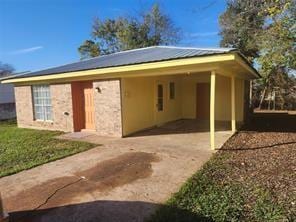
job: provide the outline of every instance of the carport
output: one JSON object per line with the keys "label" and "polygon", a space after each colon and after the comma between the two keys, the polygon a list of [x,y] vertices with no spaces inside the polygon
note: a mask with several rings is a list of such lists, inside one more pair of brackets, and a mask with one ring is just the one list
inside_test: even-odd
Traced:
{"label": "carport", "polygon": [[178,133],[205,132],[209,132],[210,143],[212,149],[219,148],[215,144],[215,131],[229,131],[233,133],[243,124],[248,106],[249,81],[238,76],[230,74],[221,70],[207,71],[199,71],[198,67],[190,71],[183,70],[180,74],[170,74],[154,76],[123,78],[121,82],[122,106],[122,133],[124,137],[132,135],[143,135],[150,132],[164,134],[171,134],[174,130]]}

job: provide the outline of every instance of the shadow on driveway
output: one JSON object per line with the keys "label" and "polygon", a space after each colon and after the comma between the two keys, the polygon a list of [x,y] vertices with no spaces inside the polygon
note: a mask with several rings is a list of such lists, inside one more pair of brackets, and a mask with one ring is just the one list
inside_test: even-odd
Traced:
{"label": "shadow on driveway", "polygon": [[176,217],[173,215],[178,215],[178,221],[178,222],[187,221],[212,221],[212,220],[183,209],[168,207],[162,205],[145,202],[131,201],[93,201],[95,202],[90,202],[64,206],[47,209],[28,211],[12,212],[10,215],[10,222],[54,222],[58,221],[69,222],[80,222],[84,221],[105,222],[136,222],[141,221],[152,213],[161,206],[166,208],[171,213],[157,221],[168,221],[172,222],[177,221]]}

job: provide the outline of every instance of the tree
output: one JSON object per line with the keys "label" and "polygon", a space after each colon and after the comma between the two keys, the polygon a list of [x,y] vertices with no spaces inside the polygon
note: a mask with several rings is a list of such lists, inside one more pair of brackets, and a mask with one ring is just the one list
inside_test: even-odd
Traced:
{"label": "tree", "polygon": [[82,59],[87,58],[90,56],[90,57],[94,57],[99,56],[100,52],[99,51],[98,45],[93,41],[90,40],[86,40],[78,49],[78,50],[80,54]]}
{"label": "tree", "polygon": [[[264,86],[264,88],[259,106],[261,108],[263,100],[266,95],[274,94],[278,90],[278,100],[281,104],[285,103],[284,94],[290,93],[289,83],[294,81],[289,77],[288,73],[296,68],[296,49],[295,45],[296,39],[296,29],[295,25],[296,15],[296,8],[294,0],[277,0],[275,1],[267,1],[265,4],[265,8],[261,13],[265,15],[266,22],[258,39],[260,50],[260,56],[258,59],[258,63],[260,66],[260,71],[263,78],[262,82]],[[282,104],[281,108],[283,108]]]}
{"label": "tree", "polygon": [[293,82],[290,75],[288,75],[289,71],[295,69],[296,49],[295,45],[296,39],[296,30],[295,23],[296,17],[295,0],[268,0],[264,1],[258,0],[229,0],[227,3],[227,9],[220,17],[221,33],[222,38],[221,43],[222,46],[238,48],[242,53],[246,55],[249,61],[257,65],[263,78],[255,83],[255,92],[253,94],[260,97],[255,98],[259,103],[260,109],[266,97],[270,106],[270,99],[273,98],[275,103],[276,97],[279,104],[285,104],[285,94],[289,94],[294,87],[291,87],[289,83]]}
{"label": "tree", "polygon": [[152,7],[151,11],[144,15],[143,28],[147,33],[148,37],[148,45],[161,45],[176,44],[179,39],[179,29],[175,28],[173,23],[169,16],[166,15],[162,13],[158,5],[156,4]]}
{"label": "tree", "polygon": [[262,13],[265,13],[266,19],[269,22],[263,28],[262,32],[258,39],[258,44],[260,49],[260,56],[258,60],[261,70],[261,74],[266,78],[273,71],[281,67],[285,68],[287,73],[292,69],[296,69],[296,28],[295,24],[296,18],[296,5],[294,0],[289,0],[281,1],[277,0],[271,2]]}
{"label": "tree", "polygon": [[257,37],[261,31],[264,23],[264,16],[260,14],[262,6],[262,0],[228,0],[227,5],[226,11],[220,15],[219,21],[221,30],[220,29],[220,34],[222,38],[220,44],[223,47],[231,47],[238,48],[248,59],[252,63],[259,55],[259,48],[258,44]]}
{"label": "tree", "polygon": [[78,49],[82,59],[116,52],[126,50],[157,45],[165,45],[174,44],[178,42],[180,38],[180,30],[176,28],[170,17],[161,11],[158,5],[156,3],[151,9],[151,10],[142,14],[137,18],[123,17],[119,17],[115,19],[107,19],[102,21],[98,18],[95,19],[92,28],[92,40],[86,40]]}
{"label": "tree", "polygon": [[0,61],[0,78],[1,78],[11,75],[13,73],[14,69],[11,65],[3,63]]}

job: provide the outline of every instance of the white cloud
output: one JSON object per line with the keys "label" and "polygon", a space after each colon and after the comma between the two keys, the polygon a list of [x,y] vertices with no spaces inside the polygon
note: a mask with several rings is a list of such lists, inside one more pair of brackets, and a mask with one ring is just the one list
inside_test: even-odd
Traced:
{"label": "white cloud", "polygon": [[16,50],[9,53],[15,55],[21,54],[24,54],[33,52],[38,50],[43,49],[43,46],[34,46],[36,47],[32,47],[23,49]]}
{"label": "white cloud", "polygon": [[189,36],[192,37],[206,37],[217,36],[218,34],[218,32],[202,32],[198,33],[190,33]]}

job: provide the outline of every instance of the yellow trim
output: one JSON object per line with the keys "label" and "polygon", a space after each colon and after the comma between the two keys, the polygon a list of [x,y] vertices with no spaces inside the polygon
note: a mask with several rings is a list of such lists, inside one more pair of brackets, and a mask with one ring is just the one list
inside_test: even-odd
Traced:
{"label": "yellow trim", "polygon": [[216,79],[216,73],[217,72],[213,71],[211,73],[210,91],[210,143],[211,149],[215,150],[215,97]]}
{"label": "yellow trim", "polygon": [[235,133],[236,129],[236,115],[235,111],[236,113],[235,106],[236,106],[235,101],[235,79],[234,75],[232,76],[231,77],[231,128],[233,133]]}
{"label": "yellow trim", "polygon": [[253,74],[252,75],[256,78],[261,77],[257,74],[259,73],[257,73],[251,68],[249,64],[247,64],[247,62],[243,60],[241,56],[237,54],[234,54],[235,58],[235,59],[239,64],[240,65],[244,68],[249,72]]}
{"label": "yellow trim", "polygon": [[[132,73],[136,76],[135,72],[139,72],[139,71],[143,72],[147,71],[147,74],[151,70],[160,70],[169,68],[184,67],[192,65],[222,62],[229,61],[235,61],[235,54],[224,54],[222,55],[217,55],[201,57],[194,58],[180,59],[158,62],[149,63],[123,66],[106,68],[97,69],[81,71],[77,71],[65,73],[53,74],[41,76],[30,77],[2,80],[2,83],[20,83],[38,81],[43,81],[63,79],[74,80],[80,77],[88,77],[99,78],[104,77],[105,74],[118,74],[120,75],[116,77],[126,77],[126,74]],[[108,75],[109,79],[112,76]]]}

